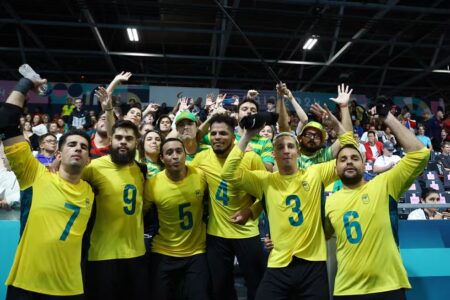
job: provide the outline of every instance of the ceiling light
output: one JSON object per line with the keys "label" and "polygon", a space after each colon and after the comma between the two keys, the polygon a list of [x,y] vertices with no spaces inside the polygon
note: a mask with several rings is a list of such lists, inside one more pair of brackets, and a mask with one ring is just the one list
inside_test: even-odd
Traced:
{"label": "ceiling light", "polygon": [[130,41],[134,41],[135,42],[139,41],[139,39],[136,28],[127,28],[127,30],[128,36]]}
{"label": "ceiling light", "polygon": [[314,47],[318,40],[318,37],[317,36],[313,36],[307,40],[303,47],[304,50],[310,50]]}

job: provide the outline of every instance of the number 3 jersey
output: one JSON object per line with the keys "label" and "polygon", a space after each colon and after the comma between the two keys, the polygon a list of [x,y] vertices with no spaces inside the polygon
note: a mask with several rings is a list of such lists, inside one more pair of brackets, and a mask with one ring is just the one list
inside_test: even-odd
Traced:
{"label": "number 3 jersey", "polygon": [[273,173],[266,171],[249,171],[240,163],[244,154],[236,145],[227,159],[224,169],[223,177],[252,195],[264,201],[268,217],[271,237],[274,247],[270,253],[268,264],[268,268],[278,268],[288,266],[294,256],[300,258],[311,261],[325,261],[327,257],[325,237],[321,220],[321,205],[324,200],[324,187],[334,181],[337,177],[335,173],[335,161],[314,165],[305,170],[299,170],[292,175],[281,175],[277,172]]}
{"label": "number 3 jersey", "polygon": [[397,201],[413,182],[427,164],[429,153],[428,149],[424,148],[422,150],[410,152],[391,170],[377,176],[366,184],[354,189],[344,189],[328,197],[326,204],[326,232],[330,234],[333,230],[336,234],[337,258],[338,267],[334,291],[334,295],[355,295],[384,292],[404,288],[410,288],[406,272],[403,266],[397,242]]}
{"label": "number 3 jersey", "polygon": [[93,160],[85,169],[83,173],[83,179],[87,181],[92,187],[95,193],[96,209],[95,216],[95,220],[90,238],[90,246],[88,256],[88,261],[95,261],[115,259],[123,259],[139,257],[145,254],[143,215],[143,193],[144,177],[138,165],[134,162],[123,166],[113,163],[110,154]]}
{"label": "number 3 jersey", "polygon": [[203,172],[199,169],[189,166],[188,165],[185,179],[175,182],[167,176],[165,171],[160,172],[146,181],[144,198],[154,204],[153,209],[157,210],[159,226],[158,232],[153,238],[151,251],[153,252],[175,257],[186,257],[205,252],[206,244],[206,226],[203,220],[203,200],[206,187],[206,180]]}
{"label": "number 3 jersey", "polygon": [[80,267],[82,238],[90,215],[94,199],[94,195],[90,186],[83,180],[76,184],[72,184],[64,180],[56,173],[51,173],[32,156],[28,143],[24,142],[5,147],[5,152],[13,170],[19,181],[21,189],[32,188],[32,200],[28,218],[16,252],[15,259],[8,278],[6,284],[30,291],[49,295],[64,296],[83,294],[82,276]]}

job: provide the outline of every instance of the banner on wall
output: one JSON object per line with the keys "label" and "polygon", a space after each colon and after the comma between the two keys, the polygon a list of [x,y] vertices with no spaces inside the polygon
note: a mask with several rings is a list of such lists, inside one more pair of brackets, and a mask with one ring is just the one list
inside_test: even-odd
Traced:
{"label": "banner on wall", "polygon": [[[246,96],[247,90],[233,89],[202,88],[182,87],[153,86],[143,85],[120,85],[115,90],[113,94],[122,102],[127,102],[131,97],[144,104],[151,102],[158,103],[166,102],[169,107],[175,105],[177,100],[177,95],[194,98],[201,97],[204,101],[207,94],[213,94],[226,93],[228,99],[235,95],[241,98]],[[49,95],[42,97],[33,93],[29,93],[29,103],[34,104],[61,105],[65,104],[68,97],[75,98],[81,98],[86,105],[92,105],[96,106],[98,101],[94,96],[94,90],[101,85],[93,83],[68,83],[52,82],[48,84],[49,86]],[[412,97],[393,97],[393,102],[400,107],[408,106],[412,114],[421,116],[424,111],[431,111],[435,112],[439,107],[445,108],[445,103],[443,99],[425,102],[424,100]],[[316,102],[322,105],[326,103],[331,110],[335,109],[335,103],[329,100],[329,98],[338,96],[336,93],[324,93],[292,91],[297,100],[304,109],[308,111],[312,103]],[[15,81],[0,81],[0,102],[4,102],[14,87],[16,83]],[[276,97],[275,90],[260,90],[258,100],[262,107],[265,107],[266,102],[269,97]],[[351,95],[351,100],[356,100],[358,104],[366,107],[370,100],[364,95],[355,95]],[[293,110],[288,103],[288,109]]]}

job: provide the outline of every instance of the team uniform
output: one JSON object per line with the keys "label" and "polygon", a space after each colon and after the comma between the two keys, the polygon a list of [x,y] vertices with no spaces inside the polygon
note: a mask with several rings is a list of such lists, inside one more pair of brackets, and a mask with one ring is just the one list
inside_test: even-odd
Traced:
{"label": "team uniform", "polygon": [[223,177],[257,198],[264,199],[264,205],[268,216],[270,232],[274,247],[270,253],[268,263],[268,268],[258,290],[257,299],[284,299],[289,296],[304,297],[312,297],[310,299],[328,299],[328,284],[326,266],[325,262],[327,258],[325,237],[321,222],[322,208],[324,201],[324,187],[336,179],[335,168],[335,160],[325,163],[312,166],[306,170],[299,170],[295,174],[282,176],[278,172],[272,173],[265,171],[248,171],[241,163],[244,153],[236,146],[229,155],[224,170]]}
{"label": "team uniform", "polygon": [[[226,159],[218,158],[212,148],[198,154],[191,165],[200,168],[205,173],[208,186],[210,200],[208,206],[209,216],[207,230],[207,257],[211,275],[214,299],[229,299],[235,297],[233,268],[234,270],[234,257],[237,257],[246,282],[249,299],[253,299],[265,269],[264,255],[262,246],[259,237],[258,220],[249,220],[244,226],[231,223],[230,218],[233,214],[245,208],[250,208],[256,218],[262,210],[261,203],[244,191],[222,179],[221,175]],[[243,165],[252,170],[265,170],[261,158],[249,151],[243,160]]]}
{"label": "team uniform", "polygon": [[157,212],[159,223],[158,233],[153,238],[151,252],[152,295],[157,299],[175,299],[176,284],[183,279],[188,299],[208,299],[208,286],[209,274],[205,252],[206,244],[206,226],[203,220],[203,201],[206,188],[206,180],[203,172],[193,167],[187,167],[186,177],[180,181],[176,182],[172,181],[165,172],[160,172],[148,180],[145,185],[145,192],[144,197],[149,203],[153,204]]}
{"label": "team uniform", "polygon": [[197,154],[203,151],[207,150],[211,148],[210,145],[209,145],[202,143],[198,143],[198,145],[195,153],[191,154],[186,153],[186,165],[189,165],[194,159]]}
{"label": "team uniform", "polygon": [[84,293],[81,268],[81,254],[82,238],[87,226],[94,200],[94,195],[90,186],[83,180],[76,184],[69,183],[61,178],[58,174],[50,172],[32,156],[28,142],[22,142],[14,145],[5,147],[5,152],[12,169],[16,175],[22,190],[31,188],[32,197],[31,206],[25,227],[17,249],[13,265],[6,283],[9,287],[7,299],[33,299],[33,294],[42,294],[56,296],[69,296],[80,295]]}
{"label": "team uniform", "polygon": [[[390,292],[411,287],[408,281],[407,275],[402,263],[398,247],[397,228],[398,219],[397,212],[397,202],[401,195],[410,187],[414,180],[426,166],[430,151],[424,148],[421,150],[407,153],[405,157],[392,169],[377,176],[369,182],[355,189],[344,189],[334,194],[327,199],[326,208],[327,225],[331,225],[336,234],[338,270],[334,290],[334,296],[340,296],[361,295]],[[404,299],[391,296],[381,295],[379,299]]]}
{"label": "team uniform", "polygon": [[135,163],[122,166],[112,162],[111,156],[107,155],[92,161],[85,169],[83,173],[83,179],[90,183],[96,193],[96,208],[95,219],[90,237],[90,243],[86,276],[88,298],[94,299],[139,299],[145,297],[145,283],[147,279],[144,254],[145,254],[143,215],[143,195],[144,176],[139,166]]}

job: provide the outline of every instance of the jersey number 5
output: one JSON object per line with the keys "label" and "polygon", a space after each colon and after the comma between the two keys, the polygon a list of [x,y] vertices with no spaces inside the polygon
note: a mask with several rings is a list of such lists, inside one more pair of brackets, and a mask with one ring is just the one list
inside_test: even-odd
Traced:
{"label": "jersey number 5", "polygon": [[227,206],[229,201],[229,198],[227,192],[228,188],[227,183],[224,179],[220,183],[216,192],[216,200],[218,201],[222,201],[224,206]]}
{"label": "jersey number 5", "polygon": [[[354,219],[359,218],[359,214],[355,211],[347,211],[344,215],[343,217],[344,225],[346,231],[346,235],[348,240],[351,244],[356,244],[360,242],[362,238],[362,232],[361,227],[359,222],[354,220]],[[352,228],[353,228],[357,236],[353,237],[352,232]],[[354,218],[351,221],[350,218]]]}
{"label": "jersey number 5", "polygon": [[[193,217],[192,212],[184,210],[192,205],[188,202],[179,205],[179,217],[181,221],[180,223],[180,227],[184,230],[188,230],[192,228],[193,226]],[[184,219],[188,218],[187,219],[187,220]]]}
{"label": "jersey number 5", "polygon": [[296,214],[296,218],[292,216],[289,217],[289,221],[292,226],[299,226],[303,223],[304,219],[303,214],[300,208],[301,204],[301,202],[298,196],[296,195],[288,195],[286,199],[286,206],[291,206],[291,202],[295,201],[294,202],[294,206],[292,208],[292,212]]}
{"label": "jersey number 5", "polygon": [[[137,192],[135,186],[130,184],[127,184],[124,189],[123,195],[123,199],[124,203],[128,206],[124,206],[123,209],[126,215],[133,215],[136,209],[136,196]],[[130,194],[131,191],[131,196]]]}
{"label": "jersey number 5", "polygon": [[61,242],[62,241],[65,241],[70,232],[71,228],[72,227],[75,220],[79,214],[80,212],[80,207],[70,203],[65,203],[64,207],[70,209],[68,210],[73,210],[73,212],[69,220],[66,225],[64,230],[60,237]]}

